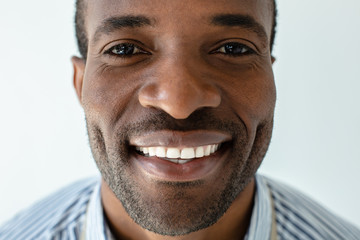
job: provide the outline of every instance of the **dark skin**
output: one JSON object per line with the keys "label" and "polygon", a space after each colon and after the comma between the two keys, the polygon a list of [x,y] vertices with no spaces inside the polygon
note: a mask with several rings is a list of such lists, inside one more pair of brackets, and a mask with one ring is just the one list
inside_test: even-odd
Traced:
{"label": "dark skin", "polygon": [[[243,239],[250,222],[255,190],[254,175],[262,160],[270,141],[276,94],[272,68],[273,59],[271,55],[269,42],[272,25],[272,13],[271,2],[267,0],[232,0],[226,1],[210,0],[154,1],[150,4],[144,0],[89,0],[86,17],[86,30],[89,41],[87,61],[76,57],[72,58],[74,69],[74,86],[86,115],[92,151],[103,177],[101,193],[105,213],[113,233],[120,239]],[[195,164],[180,169],[178,175],[153,173],[136,163],[145,160],[157,164],[159,159],[139,157],[133,150],[139,135],[161,136],[179,142],[188,133],[200,139],[188,141],[185,145],[211,143],[211,138],[221,136],[225,139],[221,150],[210,158],[204,158],[201,166],[212,165],[206,173],[190,170]],[[219,210],[215,222],[208,226],[202,225],[195,231],[192,225],[201,221],[190,213],[200,211],[197,206],[209,202],[207,209],[213,209],[221,199],[217,197],[229,189],[236,195],[229,200],[231,204],[224,210]],[[161,232],[160,228],[138,221],[131,213],[133,209],[126,207],[128,197],[121,194],[125,189],[138,196],[144,204],[139,203],[140,212],[150,212],[157,222],[171,220],[167,228],[177,225],[170,233]],[[166,115],[165,125],[169,121],[174,128],[143,130],[135,134],[131,132],[121,138],[114,133],[125,132],[121,127],[127,124],[145,120],[162,114]],[[241,125],[239,133],[209,124],[204,120],[206,127],[194,126],[186,121],[204,113],[221,121]],[[102,24],[106,18],[135,15],[138,22],[131,25],[111,27]],[[237,21],[236,25],[213,16],[230,15],[250,17],[257,25]],[[185,189],[180,187],[184,182],[189,183]],[[123,176],[126,181],[114,180]],[[182,199],[174,198],[181,193]],[[180,215],[182,210],[188,215]],[[119,162],[125,163],[118,167]],[[182,206],[181,210],[175,207]]]}

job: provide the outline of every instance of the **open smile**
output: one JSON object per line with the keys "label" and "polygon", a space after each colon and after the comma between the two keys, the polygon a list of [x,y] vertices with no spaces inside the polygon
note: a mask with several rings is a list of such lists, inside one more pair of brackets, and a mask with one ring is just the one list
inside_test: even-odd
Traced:
{"label": "open smile", "polygon": [[214,153],[220,148],[220,144],[214,144],[210,145],[193,147],[180,148],[159,146],[155,147],[136,147],[136,150],[141,154],[146,157],[151,157],[155,156],[174,163],[180,164],[184,164],[193,160],[197,158],[201,158],[205,156],[209,156]]}
{"label": "open smile", "polygon": [[203,179],[208,175],[220,168],[226,158],[230,144],[226,144],[232,139],[229,135],[216,132],[194,131],[196,132],[178,132],[163,131],[156,133],[134,138],[130,141],[135,150],[133,156],[135,164],[144,174],[153,178],[169,181],[191,181]]}

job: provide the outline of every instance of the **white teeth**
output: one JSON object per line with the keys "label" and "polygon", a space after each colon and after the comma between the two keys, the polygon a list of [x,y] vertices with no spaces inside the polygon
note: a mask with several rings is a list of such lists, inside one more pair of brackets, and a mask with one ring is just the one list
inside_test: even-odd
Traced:
{"label": "white teeth", "polygon": [[178,164],[184,164],[191,161],[192,160],[178,160]]}
{"label": "white teeth", "polygon": [[156,156],[156,147],[149,147],[148,149],[148,153],[150,157],[155,156]]}
{"label": "white teeth", "polygon": [[191,161],[193,160],[185,160],[171,159],[167,159],[168,161],[178,164],[184,164]]}
{"label": "white teeth", "polygon": [[165,147],[156,147],[156,156],[159,157],[163,157],[161,158],[166,157],[166,151]]}
{"label": "white teeth", "polygon": [[205,156],[209,156],[211,152],[211,145],[207,145],[209,146],[205,146],[204,154]]}
{"label": "white teeth", "polygon": [[184,159],[190,159],[195,158],[195,155],[194,148],[185,148],[183,149],[182,149],[181,153],[181,157],[179,158]]}
{"label": "white teeth", "polygon": [[180,158],[180,150],[176,148],[168,148],[167,151],[166,157],[169,158],[173,158],[175,159]]}
{"label": "white teeth", "polygon": [[195,153],[195,157],[198,158],[205,156],[204,155],[204,147],[197,147]]}
{"label": "white teeth", "polygon": [[209,145],[196,147],[192,148],[168,148],[159,146],[157,147],[136,147],[136,150],[141,152],[146,156],[152,157],[155,156],[162,158],[165,158],[170,161],[179,164],[183,164],[188,162],[194,159],[195,158],[200,158],[212,154],[218,150],[219,148],[219,144],[212,144],[214,145]]}
{"label": "white teeth", "polygon": [[140,151],[144,153],[144,154],[148,154],[149,152],[149,148],[140,147]]}
{"label": "white teeth", "polygon": [[215,152],[215,145],[211,145],[210,154]]}

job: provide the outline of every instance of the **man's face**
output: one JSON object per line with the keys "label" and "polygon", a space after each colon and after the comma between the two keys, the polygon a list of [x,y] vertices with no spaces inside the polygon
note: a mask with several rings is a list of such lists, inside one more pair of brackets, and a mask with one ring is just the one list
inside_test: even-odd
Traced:
{"label": "man's face", "polygon": [[85,22],[89,45],[86,66],[76,65],[78,74],[75,83],[86,117],[90,143],[94,157],[104,179],[134,221],[144,228],[160,234],[179,235],[205,228],[215,223],[225,212],[252,179],[264,156],[271,138],[275,93],[269,42],[272,24],[272,6],[269,0],[205,0],[159,0],[155,1],[141,0],[88,0]]}

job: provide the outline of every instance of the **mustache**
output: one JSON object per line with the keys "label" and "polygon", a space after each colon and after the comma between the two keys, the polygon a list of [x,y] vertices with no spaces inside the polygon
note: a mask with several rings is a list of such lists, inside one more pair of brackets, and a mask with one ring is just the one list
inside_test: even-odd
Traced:
{"label": "mustache", "polygon": [[206,130],[210,130],[226,132],[233,136],[238,134],[247,135],[245,124],[240,118],[234,117],[231,119],[220,118],[221,114],[215,114],[211,108],[203,108],[195,111],[187,119],[175,119],[163,111],[157,111],[143,116],[142,118],[135,122],[120,126],[117,132],[119,139],[127,139],[132,136],[138,136],[146,133],[163,130],[178,131]]}

